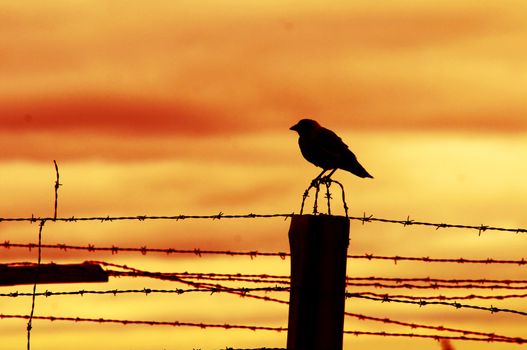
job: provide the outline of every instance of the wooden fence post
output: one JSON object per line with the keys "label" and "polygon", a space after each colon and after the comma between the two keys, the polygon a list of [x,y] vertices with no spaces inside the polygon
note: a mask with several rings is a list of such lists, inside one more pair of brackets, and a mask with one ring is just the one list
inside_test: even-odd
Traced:
{"label": "wooden fence post", "polygon": [[100,282],[108,282],[108,273],[102,269],[100,265],[91,263],[75,264],[52,264],[43,264],[39,265],[35,264],[24,266],[12,266],[0,264],[0,286],[4,286],[30,284],[73,283]]}
{"label": "wooden fence post", "polygon": [[289,237],[291,257],[291,283],[288,326],[287,350],[342,350],[345,301],[347,251],[349,243],[349,219],[342,216],[318,215],[293,215],[289,231]]}

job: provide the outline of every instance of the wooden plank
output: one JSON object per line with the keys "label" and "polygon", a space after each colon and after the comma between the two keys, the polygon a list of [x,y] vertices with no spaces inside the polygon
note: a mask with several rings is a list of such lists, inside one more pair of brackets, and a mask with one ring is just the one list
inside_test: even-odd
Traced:
{"label": "wooden plank", "polygon": [[108,274],[104,271],[100,265],[88,263],[81,264],[41,264],[38,268],[38,277],[37,274],[37,264],[25,265],[8,265],[0,264],[0,286],[8,286],[30,284],[34,284],[36,277],[39,284],[71,283],[108,282]]}

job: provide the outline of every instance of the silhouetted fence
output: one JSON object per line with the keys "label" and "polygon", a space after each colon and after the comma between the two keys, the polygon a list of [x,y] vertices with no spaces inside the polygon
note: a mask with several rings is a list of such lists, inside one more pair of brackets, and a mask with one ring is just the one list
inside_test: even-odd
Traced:
{"label": "silhouetted fence", "polygon": [[[295,217],[295,213],[259,214],[227,214],[221,213],[210,215],[146,215],[126,216],[58,217],[58,191],[60,187],[58,164],[54,162],[56,172],[54,214],[49,217],[0,217],[0,222],[17,222],[38,223],[38,243],[12,243],[9,239],[0,244],[0,249],[38,249],[37,264],[21,264],[13,263],[3,264],[8,268],[22,265],[35,267],[33,293],[21,293],[14,291],[0,293],[0,297],[9,298],[31,297],[32,302],[29,314],[0,314],[0,319],[27,319],[27,346],[29,350],[31,343],[32,320],[41,320],[109,324],[187,327],[197,327],[204,330],[212,328],[283,332],[289,330],[284,327],[261,326],[240,324],[149,320],[136,320],[96,317],[71,317],[34,315],[36,298],[94,295],[106,295],[141,294],[145,295],[162,294],[179,295],[191,293],[206,293],[213,295],[226,293],[273,303],[288,305],[287,297],[282,297],[293,289],[301,292],[300,299],[307,297],[301,309],[319,316],[316,309],[309,311],[312,296],[327,293],[321,290],[321,286],[326,284],[314,270],[302,271],[302,283],[291,281],[289,276],[265,274],[223,274],[211,272],[163,272],[147,271],[103,261],[87,262],[103,266],[108,276],[156,279],[185,285],[185,288],[153,288],[100,290],[52,291],[37,292],[43,249],[69,251],[107,252],[113,255],[121,253],[164,254],[166,258],[178,254],[192,255],[198,258],[209,255],[260,257],[278,257],[284,261],[292,256],[287,252],[273,252],[194,249],[131,247],[108,246],[98,247],[93,244],[77,245],[63,243],[42,244],[42,237],[45,226],[49,223],[58,222],[76,223],[89,221],[112,222],[117,221],[184,220],[265,219],[276,218],[289,219]],[[380,293],[355,289],[362,288],[420,290],[527,290],[527,280],[517,279],[461,279],[417,278],[410,277],[400,278],[378,276],[362,277],[344,276],[342,280],[342,297],[346,299],[359,299],[382,303],[395,303],[412,305],[417,308],[428,306],[446,306],[455,309],[470,309],[488,312],[492,314],[505,313],[527,317],[527,312],[492,305],[488,306],[461,303],[457,300],[492,300],[496,301],[527,298],[527,293],[486,295],[473,293],[457,296],[429,295],[423,296]],[[471,330],[406,322],[357,313],[345,312],[344,317],[407,327],[411,329],[424,329],[438,332],[433,334],[340,330],[340,335],[398,337],[510,343],[519,344],[527,343],[527,339]],[[526,233],[527,229],[490,226],[441,223],[412,220],[409,216],[403,220],[386,219],[364,214],[361,218],[351,216],[346,219],[364,224],[371,223],[394,224],[404,227],[423,226],[437,230],[452,229],[477,231],[479,235],[487,231],[511,233]],[[349,255],[344,251],[344,273],[346,259],[365,260],[369,261],[382,260],[392,261],[396,264],[402,261],[423,263],[494,264],[523,266],[527,264],[525,259],[499,259],[489,258],[479,259],[399,256],[388,256],[371,254]],[[246,285],[234,287],[219,283],[237,282]],[[321,326],[312,323],[299,333]],[[281,292],[282,298],[273,295]]]}

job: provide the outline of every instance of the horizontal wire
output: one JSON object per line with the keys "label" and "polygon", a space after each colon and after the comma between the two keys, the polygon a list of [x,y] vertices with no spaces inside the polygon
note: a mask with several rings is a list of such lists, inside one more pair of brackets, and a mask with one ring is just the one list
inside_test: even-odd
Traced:
{"label": "horizontal wire", "polygon": [[[276,331],[278,332],[287,331],[287,328],[281,327],[257,326],[226,324],[216,324],[204,323],[186,322],[174,321],[138,320],[116,319],[95,318],[75,317],[43,316],[33,316],[34,321],[36,319],[54,321],[90,322],[99,323],[116,323],[124,325],[139,325],[162,326],[177,326],[198,327],[203,329],[210,328],[237,329],[243,329],[255,331],[257,330]],[[0,314],[0,319],[28,319],[29,315]]]}
{"label": "horizontal wire", "polygon": [[33,215],[30,217],[0,217],[0,222],[4,221],[9,222],[35,222],[44,220],[48,221],[49,220],[65,222],[99,221],[102,222],[125,221],[172,220],[178,221],[196,219],[210,219],[214,220],[227,219],[254,218],[273,218],[278,217],[286,219],[292,217],[295,213],[262,214],[256,214],[252,213],[248,214],[224,214],[222,211],[217,214],[209,215],[147,215],[125,216],[110,216],[74,217],[57,217],[55,220],[50,217],[36,217]]}
{"label": "horizontal wire", "polygon": [[[260,256],[276,256],[284,259],[290,256],[290,254],[285,252],[281,252],[237,251],[222,250],[192,249],[161,248],[133,247],[120,247],[113,245],[110,247],[97,247],[93,244],[89,244],[85,246],[64,244],[56,243],[58,244],[42,244],[42,248],[51,249],[56,249],[65,251],[70,250],[82,250],[92,252],[106,251],[112,253],[112,255],[117,254],[120,252],[138,252],[145,256],[148,253],[179,254],[192,254],[200,257],[203,255],[217,255],[240,256],[249,256],[252,258]],[[8,249],[13,248],[26,248],[31,250],[39,246],[34,243],[11,243],[10,241],[6,241],[0,244],[0,248],[4,248]]]}
{"label": "horizontal wire", "polygon": [[494,295],[479,295],[473,294],[462,296],[446,296],[442,295],[434,296],[422,296],[400,295],[382,294],[378,293],[366,292],[356,292],[352,294],[359,295],[367,295],[380,298],[393,298],[398,299],[421,300],[462,300],[483,299],[488,300],[492,299],[501,300],[517,298],[527,298],[527,294],[516,294]]}
{"label": "horizontal wire", "polygon": [[498,279],[488,279],[484,278],[476,279],[446,279],[426,277],[401,277],[403,278],[395,277],[386,277],[371,276],[367,277],[345,277],[349,281],[382,281],[399,283],[406,282],[421,282],[432,283],[436,282],[441,283],[452,283],[456,284],[463,283],[478,283],[482,284],[491,283],[497,283],[509,285],[510,284],[527,284],[527,280],[510,280],[506,279],[502,280]]}
{"label": "horizontal wire", "polygon": [[[74,295],[103,294],[130,294],[134,293],[145,294],[157,293],[176,294],[183,294],[193,292],[211,292],[211,294],[216,292],[235,291],[245,293],[258,291],[273,292],[289,291],[290,289],[286,287],[272,286],[254,288],[250,287],[242,287],[238,288],[232,287],[223,287],[226,289],[219,289],[215,290],[208,288],[202,289],[198,288],[192,289],[154,289],[150,288],[138,289],[123,289],[101,290],[56,291],[48,291],[36,293],[35,295],[48,297],[62,295]],[[376,298],[389,299],[405,299],[421,301],[422,300],[463,300],[480,299],[491,300],[489,299],[502,300],[516,298],[527,298],[527,294],[519,294],[493,295],[489,296],[472,294],[463,296],[423,296],[401,295],[396,295],[367,292],[347,292],[356,296],[371,296]],[[0,297],[17,297],[32,296],[32,293],[23,293],[16,291],[14,292],[0,293]],[[198,284],[198,282],[192,282]]]}
{"label": "horizontal wire", "polygon": [[[245,297],[254,297],[268,301],[273,301],[285,304],[289,304],[285,301],[265,297],[261,297],[248,294],[249,292],[262,291],[268,292],[273,291],[287,291],[287,288],[279,287],[249,288],[232,288],[219,285],[204,284],[205,288],[195,289],[174,289],[170,290],[145,288],[133,290],[106,290],[102,291],[96,290],[86,290],[62,292],[54,292],[48,291],[35,294],[38,296],[71,295],[104,294],[111,294],[115,296],[119,294],[130,293],[137,293],[147,295],[154,293],[165,293],[182,294],[190,292],[206,292],[212,294],[220,292],[226,292],[236,294]],[[503,336],[490,333],[479,332],[449,328],[441,326],[429,326],[392,320],[387,318],[381,318],[346,312],[346,316],[350,316],[355,317],[361,320],[369,320],[406,326],[413,328],[433,329],[433,330],[453,332],[476,335],[482,335],[489,338],[491,337],[509,340],[511,342],[527,342],[527,340],[516,337],[517,338]],[[21,296],[31,296],[33,293],[23,293],[13,292],[0,294],[0,296],[18,297]]]}
{"label": "horizontal wire", "polygon": [[[286,219],[296,215],[292,213],[258,214],[253,213],[245,214],[226,214],[219,212],[218,214],[208,215],[147,215],[125,216],[112,216],[74,217],[76,216],[58,218],[46,217],[36,217],[33,215],[30,217],[0,217],[0,221],[13,222],[19,221],[26,222],[35,222],[45,220],[61,221],[65,222],[94,221],[108,222],[115,221],[126,221],[135,220],[139,221],[154,220],[171,220],[208,219],[216,220],[223,219],[258,218],[274,218],[278,217]],[[363,217],[349,216],[349,220],[359,221],[363,224],[371,222],[376,222],[398,224],[405,226],[426,226],[433,227],[437,230],[441,228],[471,229],[477,230],[479,234],[486,231],[495,231],[521,233],[527,232],[526,228],[509,228],[485,225],[474,225],[441,223],[435,223],[410,219],[410,216],[403,220],[379,218],[363,213]]]}
{"label": "horizontal wire", "polygon": [[393,261],[396,265],[400,261],[414,261],[430,263],[447,263],[470,264],[510,264],[522,266],[527,265],[527,261],[523,257],[519,260],[501,259],[488,258],[484,259],[451,258],[441,258],[419,257],[397,256],[387,256],[375,255],[367,253],[363,255],[348,255],[349,260],[350,259],[383,260]]}
{"label": "horizontal wire", "polygon": [[346,298],[359,298],[383,302],[393,302],[398,303],[413,304],[418,305],[421,307],[431,305],[442,305],[455,307],[457,309],[465,308],[469,309],[473,309],[485,311],[490,311],[492,314],[500,312],[518,314],[518,315],[527,316],[527,312],[517,310],[500,308],[495,307],[491,305],[491,307],[486,307],[475,305],[470,305],[458,303],[459,302],[434,301],[418,300],[420,301],[411,300],[407,300],[391,298],[386,296],[382,297],[376,297],[360,294],[346,292]]}
{"label": "horizontal wire", "polygon": [[[212,294],[229,291],[243,293],[264,291],[265,292],[276,292],[289,291],[289,288],[274,286],[271,287],[251,288],[244,287],[240,288],[235,288],[225,287],[225,289],[215,288],[171,289],[155,289],[151,288],[135,289],[123,289],[101,290],[88,290],[66,291],[48,291],[35,293],[35,296],[40,296],[49,297],[54,296],[77,295],[83,296],[92,294],[95,295],[108,295],[108,294],[116,296],[120,294],[142,294],[146,295],[158,293],[161,294],[175,294],[179,295],[196,292],[204,292]],[[34,293],[22,293],[15,291],[16,292],[0,293],[0,297],[13,297],[11,298],[19,297],[32,296]]]}
{"label": "horizontal wire", "polygon": [[459,329],[441,326],[431,326],[413,323],[398,321],[387,318],[382,318],[353,313],[346,312],[345,315],[347,316],[351,316],[363,321],[372,321],[398,325],[412,328],[413,329],[427,329],[446,332],[461,333],[465,335],[472,335],[483,336],[488,338],[492,337],[496,338],[505,339],[516,342],[527,343],[527,339],[519,337],[510,337],[496,334],[492,333],[473,331]]}
{"label": "horizontal wire", "polygon": [[496,284],[491,285],[473,284],[451,284],[439,283],[435,282],[427,285],[423,285],[407,283],[392,284],[388,284],[376,282],[366,283],[360,283],[348,282],[347,285],[354,287],[364,287],[383,288],[394,289],[392,288],[415,289],[492,289],[521,290],[527,290],[527,286],[515,286]]}
{"label": "horizontal wire", "polygon": [[[245,297],[249,297],[287,304],[286,301],[264,297],[248,294],[248,292],[257,290],[260,291],[283,291],[287,288],[275,287],[269,287],[252,289],[248,288],[231,288],[220,285],[204,284],[179,280],[181,282],[196,286],[205,287],[207,292],[213,293],[216,292],[227,292]],[[416,301],[410,301],[384,297],[380,298],[371,297],[347,292],[346,297],[356,297],[385,302],[398,302],[415,304],[422,306],[434,304],[447,305],[453,306],[457,308],[468,308],[491,311],[493,313],[500,312],[511,312],[523,315],[527,315],[527,313],[514,310],[496,308],[492,306],[489,308],[471,305],[465,305],[458,303],[436,302],[427,302],[422,300]],[[129,267],[125,265],[121,265],[105,263],[107,265],[118,267],[136,272],[140,270]],[[144,290],[124,291],[125,292],[141,293],[148,294],[157,290],[142,289]],[[519,343],[524,341],[519,338],[510,338],[504,341]],[[431,326],[423,326],[422,328],[441,330],[442,327],[430,328]],[[116,294],[114,289],[109,291],[104,291],[105,294]],[[487,339],[502,337],[504,340],[504,336],[497,336],[492,334]],[[407,324],[405,325],[416,328],[415,324]],[[78,291],[78,294],[85,294],[87,291]],[[175,293],[180,293],[179,289],[171,291]],[[399,322],[396,324],[405,324],[399,321],[389,322],[392,323]],[[376,319],[380,320],[379,318],[375,318],[368,316],[370,320]],[[473,339],[465,339],[468,337],[462,337],[462,340],[475,340]],[[346,313],[346,315],[351,315],[357,317],[356,314]],[[101,294],[100,291],[95,291],[94,294]],[[45,292],[41,295],[51,295]],[[472,331],[467,331],[463,334],[468,334]]]}
{"label": "horizontal wire", "polygon": [[[283,327],[237,325],[227,323],[223,324],[197,323],[193,322],[167,321],[145,320],[112,319],[100,318],[72,317],[49,316],[33,316],[33,320],[66,321],[78,323],[82,322],[99,323],[110,323],[126,325],[172,326],[176,326],[197,327],[202,329],[213,328],[220,328],[228,330],[233,329],[242,329],[255,331],[259,330],[280,332],[287,331],[287,328]],[[446,339],[453,340],[476,341],[514,343],[521,344],[527,340],[520,338],[507,338],[497,337],[493,335],[486,337],[452,336],[434,335],[407,333],[373,332],[359,331],[344,331],[344,334],[353,335],[357,336],[361,335],[401,337],[420,338],[428,338],[437,340]],[[0,319],[28,319],[29,315],[4,314],[0,314]]]}
{"label": "horizontal wire", "polygon": [[[123,252],[138,252],[144,255],[148,253],[179,254],[192,254],[200,257],[206,255],[248,256],[254,258],[261,256],[275,256],[284,259],[290,256],[290,253],[280,252],[241,251],[221,250],[210,250],[197,248],[193,249],[160,248],[134,247],[120,247],[113,245],[109,247],[98,247],[92,244],[84,245],[86,246],[63,244],[58,243],[56,244],[42,244],[42,249],[56,249],[65,251],[70,250],[82,250],[90,252],[94,252],[105,251],[110,252],[114,255]],[[348,259],[375,260],[383,260],[392,261],[397,264],[400,261],[414,261],[430,263],[447,263],[470,264],[510,264],[522,266],[527,264],[527,260],[523,258],[517,260],[488,258],[484,259],[452,258],[408,257],[410,256],[385,256],[366,253],[361,255],[348,255]],[[0,244],[0,248],[10,249],[11,248],[26,248],[30,250],[38,248],[38,244],[34,243],[12,243],[7,240]]]}
{"label": "horizontal wire", "polygon": [[[120,290],[116,289],[112,290],[90,290],[68,291],[47,291],[34,294],[37,296],[46,296],[44,297],[71,295],[81,295],[81,296],[93,294],[98,295],[112,295],[116,296],[120,294],[141,294],[146,295],[158,293],[165,294],[175,294],[180,295],[193,292],[204,292],[212,294],[223,292],[242,292],[246,297],[245,293],[261,291],[269,292],[274,291],[288,291],[287,288],[272,287],[258,288],[230,288],[226,287],[218,288],[210,288],[193,289],[173,289],[169,290],[163,289],[154,289],[148,288],[138,289]],[[464,330],[439,326],[431,326],[392,320],[388,318],[381,318],[346,312],[345,315],[354,317],[363,320],[367,320],[399,325],[414,328],[430,329],[440,331],[444,331],[483,336],[507,339],[513,339],[516,341],[521,338],[516,338],[488,333]],[[10,293],[1,293],[0,297],[15,297],[32,296],[34,293],[26,293],[12,292]],[[267,301],[277,301],[272,299],[267,299]],[[527,339],[522,339],[522,342],[527,342]]]}
{"label": "horizontal wire", "polygon": [[505,338],[496,338],[492,336],[488,337],[479,337],[457,336],[430,335],[426,334],[402,333],[378,332],[356,331],[344,331],[344,334],[354,335],[358,336],[363,335],[379,336],[390,337],[399,337],[416,338],[420,338],[433,339],[438,341],[443,340],[451,340],[470,341],[493,342],[499,342],[510,343],[523,344],[525,341],[525,339],[519,338],[503,339]]}
{"label": "horizontal wire", "polygon": [[[526,280],[497,280],[475,279],[453,279],[415,278],[394,278],[372,277],[347,277],[347,286],[383,288],[429,289],[438,289],[442,288],[451,289],[510,289],[527,290],[527,286],[510,286],[510,284],[527,284]],[[110,276],[116,276],[139,277],[147,275],[150,276],[155,275],[160,277],[189,278],[200,280],[240,281],[258,283],[266,283],[289,284],[289,276],[272,275],[262,274],[227,274],[205,273],[173,273],[126,271],[121,271],[107,270]],[[357,283],[351,281],[383,281],[396,282],[396,284],[385,284],[376,282],[366,283]],[[404,281],[420,281],[428,283],[428,285],[421,285],[406,283],[401,283]],[[459,284],[465,282],[473,282],[469,284]],[[484,285],[488,283],[496,283],[491,285]]]}
{"label": "horizontal wire", "polygon": [[[360,298],[384,302],[392,302],[412,304],[418,304],[420,307],[430,305],[439,305],[452,306],[458,309],[464,308],[481,310],[485,311],[489,311],[492,313],[502,312],[518,314],[518,315],[527,316],[527,312],[510,309],[498,308],[491,305],[491,307],[487,307],[463,304],[457,302],[435,301],[428,301],[422,300],[416,301],[410,300],[396,299],[385,297],[379,298],[365,295],[355,294],[350,292],[346,292],[346,298]],[[113,264],[114,263],[98,262],[103,265],[123,268],[130,271],[146,273],[143,271],[123,265]],[[160,278],[157,274],[146,274],[145,277]],[[191,286],[199,286],[202,284],[198,283],[190,282]],[[176,280],[185,283],[189,283],[181,279]],[[217,287],[221,288],[221,285],[214,285]]]}
{"label": "horizontal wire", "polygon": [[[366,283],[361,283],[347,282],[346,285],[352,287],[366,287],[388,289],[474,289],[492,289],[521,290],[527,290],[527,286],[515,286],[495,284],[491,285],[471,284],[446,284],[434,283],[427,285],[422,285],[405,283],[401,284],[385,284],[376,282]],[[108,272],[110,276],[119,277],[144,277],[155,278],[163,280],[178,280],[182,278],[193,278],[199,280],[211,280],[236,281],[254,282],[259,283],[256,278],[252,279],[229,277],[217,277],[219,278],[201,276],[201,277],[177,273],[170,273],[150,272],[144,271],[140,272],[136,271],[116,271],[110,270]],[[286,284],[288,282],[281,280],[271,280],[263,281],[260,282]]]}

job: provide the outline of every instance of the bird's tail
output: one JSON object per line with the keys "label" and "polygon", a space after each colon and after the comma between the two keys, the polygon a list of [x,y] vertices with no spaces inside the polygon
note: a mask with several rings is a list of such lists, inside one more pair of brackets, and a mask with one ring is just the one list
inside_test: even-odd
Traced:
{"label": "bird's tail", "polygon": [[350,166],[343,168],[343,169],[348,171],[359,177],[364,178],[373,178],[373,177],[360,163],[356,162],[351,166]]}

